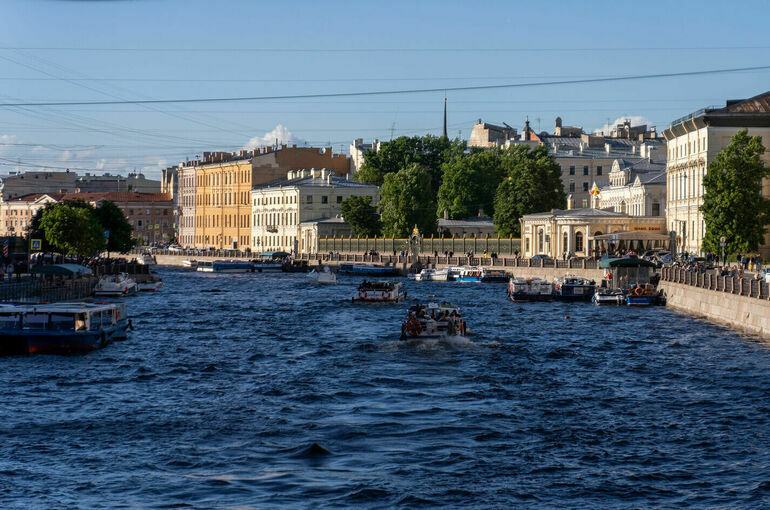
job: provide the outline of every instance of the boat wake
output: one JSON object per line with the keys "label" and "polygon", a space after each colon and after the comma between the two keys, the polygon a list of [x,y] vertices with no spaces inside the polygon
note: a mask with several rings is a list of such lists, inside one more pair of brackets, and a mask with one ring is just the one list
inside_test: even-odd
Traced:
{"label": "boat wake", "polygon": [[388,341],[381,344],[381,348],[385,350],[413,349],[416,350],[463,350],[487,347],[499,347],[501,344],[495,341],[487,342],[475,342],[466,336],[461,336],[457,335],[438,339],[434,338],[430,339],[418,338],[403,340]]}

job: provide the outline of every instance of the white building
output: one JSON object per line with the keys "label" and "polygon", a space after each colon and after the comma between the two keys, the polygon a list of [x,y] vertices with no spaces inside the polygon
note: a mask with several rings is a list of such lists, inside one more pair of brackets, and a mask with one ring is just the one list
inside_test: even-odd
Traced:
{"label": "white building", "polygon": [[323,169],[289,171],[287,178],[251,190],[252,217],[251,244],[252,251],[261,252],[267,251],[306,252],[315,248],[312,240],[300,238],[300,224],[316,220],[337,217],[340,213],[340,206],[343,200],[352,196],[371,196],[373,206],[379,201],[379,187],[333,176],[333,171]]}
{"label": "white building", "polygon": [[34,193],[4,201],[0,201],[0,236],[25,236],[28,228],[32,219],[36,213],[50,203],[57,203],[65,195],[61,193]]}
{"label": "white building", "polygon": [[[667,142],[667,184],[668,192],[666,213],[669,230],[676,233],[677,251],[701,254],[706,228],[701,209],[704,193],[703,180],[709,164],[714,160],[719,152],[728,146],[733,135],[743,129],[747,129],[750,136],[761,136],[765,147],[770,146],[770,91],[748,99],[727,101],[726,107],[708,107],[673,121],[670,127],[662,132]],[[766,235],[764,246],[759,250],[766,261],[770,256],[770,235]],[[770,197],[770,182],[766,181],[763,187],[764,196]],[[761,157],[766,165],[770,165],[770,150]]]}
{"label": "white building", "polygon": [[181,212],[179,218],[178,233],[180,245],[186,247],[193,247],[195,243],[196,198],[196,176],[197,162],[181,163],[179,170],[178,207]]}
{"label": "white building", "polygon": [[350,169],[352,173],[357,173],[360,169],[365,159],[366,152],[369,151],[377,152],[380,148],[380,142],[376,139],[371,143],[364,143],[362,138],[358,138],[353,141],[349,148],[350,156]]}
{"label": "white building", "polygon": [[620,160],[614,160],[608,175],[609,185],[599,188],[599,195],[592,198],[592,207],[603,209],[608,209],[633,216],[644,216],[659,217],[665,215],[666,199],[666,166],[662,163],[654,163],[647,160],[634,161]]}

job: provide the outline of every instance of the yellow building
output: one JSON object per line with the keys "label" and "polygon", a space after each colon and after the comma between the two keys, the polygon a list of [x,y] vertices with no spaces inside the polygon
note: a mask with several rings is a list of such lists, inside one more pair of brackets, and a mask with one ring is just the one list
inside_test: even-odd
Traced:
{"label": "yellow building", "polygon": [[[252,213],[249,192],[256,186],[284,178],[289,171],[313,167],[322,167],[337,171],[342,176],[350,171],[349,159],[344,155],[336,155],[329,149],[287,147],[283,145],[275,149],[267,149],[234,153],[205,153],[202,161],[195,166],[194,193],[195,200],[194,215],[194,246],[200,248],[244,249],[250,246]],[[185,196],[187,180],[180,180],[180,195]],[[182,208],[182,215],[192,211],[188,208]],[[185,217],[179,220],[185,224]]]}

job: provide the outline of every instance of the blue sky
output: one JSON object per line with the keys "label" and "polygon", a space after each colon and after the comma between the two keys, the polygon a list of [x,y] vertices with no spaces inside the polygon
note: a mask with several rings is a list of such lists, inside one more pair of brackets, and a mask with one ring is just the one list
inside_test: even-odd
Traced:
{"label": "blue sky", "polygon": [[[770,43],[765,2],[743,1],[737,9],[723,2],[471,2],[433,1],[345,2],[291,2],[146,0],[126,1],[0,0],[0,103],[25,101],[192,98],[304,94],[485,85],[770,65]],[[209,150],[233,150],[283,136],[299,143],[345,150],[353,138],[384,139],[405,134],[441,133],[442,92],[393,96],[228,103],[0,108],[0,172],[46,167],[118,172],[139,169],[156,176],[159,169]],[[535,129],[552,130],[555,116],[591,131],[624,116],[643,118],[660,128],[690,111],[731,98],[748,97],[770,89],[770,71],[754,71],[731,74],[607,83],[456,92],[449,92],[449,136],[467,138],[476,119],[520,127],[528,115]]]}

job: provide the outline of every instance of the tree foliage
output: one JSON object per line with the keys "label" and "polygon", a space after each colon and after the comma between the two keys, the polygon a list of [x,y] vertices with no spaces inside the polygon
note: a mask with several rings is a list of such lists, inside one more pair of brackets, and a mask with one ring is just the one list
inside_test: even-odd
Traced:
{"label": "tree foliage", "polygon": [[458,139],[452,140],[441,137],[428,135],[421,137],[400,137],[388,142],[383,142],[377,152],[370,151],[366,153],[364,162],[357,176],[358,181],[382,187],[386,174],[398,172],[415,163],[423,167],[430,177],[432,193],[436,194],[441,184],[441,168],[443,163],[462,154],[466,147],[466,143]]}
{"label": "tree foliage", "polygon": [[379,214],[376,207],[371,204],[373,198],[366,196],[351,196],[343,201],[340,206],[341,214],[345,221],[351,225],[351,231],[354,236],[367,237],[373,237],[381,234],[381,226]]}
{"label": "tree foliage", "polygon": [[494,148],[486,151],[477,151],[470,154],[454,158],[442,166],[443,177],[441,186],[438,191],[437,204],[439,218],[448,210],[450,219],[460,219],[475,216],[482,209],[486,215],[492,216],[494,212],[494,199],[496,191],[505,174],[502,161],[503,150]]}
{"label": "tree foliage", "polygon": [[560,167],[550,155],[547,146],[541,145],[531,150],[525,145],[514,145],[502,152],[502,165],[505,176],[497,188],[494,203],[494,223],[499,236],[520,236],[520,218],[526,214],[547,211],[554,208],[565,208],[566,196],[561,179]]}
{"label": "tree foliage", "polygon": [[416,224],[422,235],[436,234],[436,206],[433,192],[431,188],[431,178],[429,172],[418,164],[413,163],[404,169],[397,172],[390,172],[385,175],[381,193],[381,200],[378,205],[381,213],[381,219],[383,227],[383,234],[387,237],[408,237]]}
{"label": "tree foliage", "polygon": [[136,244],[136,240],[131,237],[132,231],[132,227],[121,210],[113,202],[105,200],[99,206],[94,209],[94,215],[104,231],[109,231],[109,237],[107,241],[107,250],[111,252],[116,252],[125,253],[132,249]]}
{"label": "tree foliage", "polygon": [[78,255],[91,256],[105,249],[105,239],[103,229],[93,214],[93,208],[81,207],[70,202],[55,204],[45,208],[42,213],[38,225],[48,243],[55,249],[67,255]]}
{"label": "tree foliage", "polygon": [[703,180],[704,190],[704,197],[701,209],[706,225],[706,232],[703,242],[703,249],[717,254],[721,249],[719,237],[726,237],[726,253],[755,253],[764,240],[765,227],[770,221],[770,201],[762,196],[762,179],[770,177],[770,171],[759,158],[766,151],[759,136],[749,136],[745,129],[734,135],[729,145],[717,155],[716,159],[709,164],[708,171]]}

